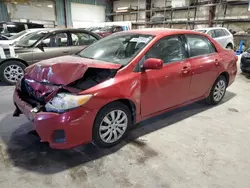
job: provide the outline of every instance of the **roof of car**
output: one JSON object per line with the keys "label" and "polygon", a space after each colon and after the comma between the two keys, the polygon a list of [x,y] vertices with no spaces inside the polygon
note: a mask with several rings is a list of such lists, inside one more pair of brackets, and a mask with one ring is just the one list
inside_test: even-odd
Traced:
{"label": "roof of car", "polygon": [[194,29],[197,30],[205,30],[209,31],[209,30],[222,29],[226,29],[228,28],[220,27],[210,27],[208,28],[204,28]]}
{"label": "roof of car", "polygon": [[177,29],[161,28],[148,28],[144,29],[139,29],[127,31],[127,32],[143,34],[148,35],[160,35],[169,34],[167,35],[176,34],[201,34],[201,33],[190,30],[181,29]]}
{"label": "roof of car", "polygon": [[37,28],[33,29],[28,29],[26,30],[31,32],[40,31],[46,31],[50,32],[59,31],[75,31],[83,30],[87,31],[84,29],[75,29],[71,28],[67,29],[68,28],[64,29],[66,28]]}

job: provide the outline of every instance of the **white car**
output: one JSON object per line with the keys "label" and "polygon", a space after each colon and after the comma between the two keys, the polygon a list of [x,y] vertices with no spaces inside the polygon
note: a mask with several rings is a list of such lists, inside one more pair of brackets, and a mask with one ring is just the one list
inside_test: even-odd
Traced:
{"label": "white car", "polygon": [[194,30],[196,31],[208,34],[209,35],[215,40],[219,43],[225,48],[230,49],[234,49],[234,40],[233,36],[228,29],[221,27],[216,27],[212,28],[208,28],[198,29]]}
{"label": "white car", "polygon": [[7,40],[0,40],[0,47],[4,48],[4,49],[9,47],[9,46],[13,45],[18,41],[25,36],[29,35],[29,34],[39,30],[42,30],[40,29],[28,29],[23,31],[22,31],[18,33],[17,34],[7,38],[9,39]]}

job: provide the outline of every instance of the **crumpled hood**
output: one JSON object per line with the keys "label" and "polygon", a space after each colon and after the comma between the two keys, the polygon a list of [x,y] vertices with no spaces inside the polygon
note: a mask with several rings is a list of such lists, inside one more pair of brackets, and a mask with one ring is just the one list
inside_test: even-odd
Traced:
{"label": "crumpled hood", "polygon": [[28,77],[37,82],[44,82],[59,85],[67,85],[83,77],[88,68],[93,68],[114,69],[118,69],[122,66],[120,65],[101,61],[78,57],[79,56],[61,56],[63,57],[54,58],[42,61],[32,65],[26,68],[25,73],[26,77]]}

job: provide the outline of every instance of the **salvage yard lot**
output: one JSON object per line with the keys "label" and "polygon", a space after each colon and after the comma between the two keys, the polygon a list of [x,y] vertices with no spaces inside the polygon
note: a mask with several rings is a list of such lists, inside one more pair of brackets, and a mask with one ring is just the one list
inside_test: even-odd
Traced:
{"label": "salvage yard lot", "polygon": [[52,150],[46,144],[40,143],[35,134],[28,134],[32,126],[23,115],[17,118],[11,117],[14,109],[12,99],[13,87],[0,85],[0,188],[11,187],[57,187],[100,187],[104,188],[119,187],[144,187],[185,188],[207,187],[216,188],[222,187],[229,188],[245,188],[250,187],[250,88],[250,79],[239,73],[233,85],[229,87],[223,102],[217,106],[208,106],[203,102],[196,103],[170,112],[138,124],[126,140],[119,145],[110,149],[99,149],[91,144],[70,150]]}

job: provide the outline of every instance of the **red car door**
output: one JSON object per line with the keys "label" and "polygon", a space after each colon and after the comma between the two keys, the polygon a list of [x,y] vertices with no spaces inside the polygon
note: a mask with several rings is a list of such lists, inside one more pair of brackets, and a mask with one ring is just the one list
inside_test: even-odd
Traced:
{"label": "red car door", "polygon": [[181,36],[170,36],[162,39],[155,44],[144,57],[143,61],[149,58],[156,58],[164,60],[164,65],[162,69],[158,70],[146,70],[145,72],[141,72],[141,113],[143,117],[147,116],[154,113],[158,112],[185,102],[188,100],[189,87],[191,80],[191,67],[189,62],[186,58],[186,52],[183,41]]}
{"label": "red car door", "polygon": [[204,96],[209,90],[213,84],[215,80],[218,73],[218,68],[220,64],[221,59],[214,46],[205,36],[195,35],[186,35],[187,42],[189,47],[189,59],[191,66],[191,71],[192,77],[189,92],[189,100],[191,100]]}

